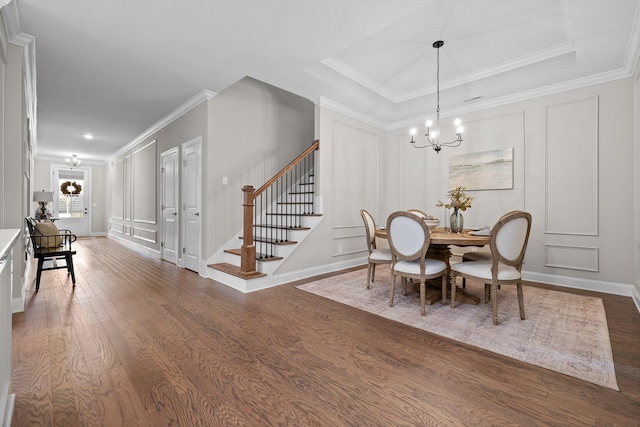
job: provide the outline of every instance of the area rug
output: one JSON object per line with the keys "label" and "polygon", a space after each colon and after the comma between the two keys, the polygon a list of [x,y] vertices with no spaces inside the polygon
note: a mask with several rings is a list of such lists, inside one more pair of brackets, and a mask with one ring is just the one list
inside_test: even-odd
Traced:
{"label": "area rug", "polygon": [[[477,305],[459,303],[453,309],[448,302],[445,306],[439,301],[426,307],[426,316],[420,316],[418,294],[410,292],[404,297],[401,292],[398,279],[393,307],[389,307],[389,297],[391,278],[389,266],[377,266],[376,279],[370,289],[366,289],[366,269],[358,270],[297,286],[297,288],[419,329],[596,384],[618,390],[605,311],[601,299],[523,285],[526,317],[524,321],[520,319],[515,286],[504,286],[499,292],[499,325],[492,325],[492,305],[481,303]],[[467,291],[481,297],[484,291],[482,284],[467,282]]]}

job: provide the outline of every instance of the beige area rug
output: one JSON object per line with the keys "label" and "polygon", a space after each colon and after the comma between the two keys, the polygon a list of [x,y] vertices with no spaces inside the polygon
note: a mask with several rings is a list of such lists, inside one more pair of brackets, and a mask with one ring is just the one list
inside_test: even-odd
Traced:
{"label": "beige area rug", "polygon": [[[377,266],[376,280],[368,291],[366,287],[366,269],[359,270],[297,286],[300,289],[419,329],[596,384],[618,390],[605,311],[602,299],[524,286],[526,320],[520,320],[515,286],[505,286],[499,292],[499,325],[493,325],[491,304],[458,304],[455,309],[438,301],[426,308],[426,316],[420,316],[418,293],[409,293],[406,297],[401,294],[398,278],[393,308],[388,305],[391,280],[389,266]],[[478,283],[467,283],[467,291],[478,296],[483,296],[483,286]]]}

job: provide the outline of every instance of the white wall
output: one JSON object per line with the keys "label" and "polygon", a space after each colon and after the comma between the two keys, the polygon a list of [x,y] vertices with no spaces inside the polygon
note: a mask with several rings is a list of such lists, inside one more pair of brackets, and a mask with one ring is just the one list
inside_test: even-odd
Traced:
{"label": "white wall", "polygon": [[381,176],[381,213],[386,215],[395,210],[416,207],[442,217],[445,213],[434,205],[448,192],[448,156],[504,148],[514,148],[514,187],[510,190],[487,190],[469,192],[476,197],[472,208],[465,212],[465,226],[480,226],[494,223],[502,213],[514,209],[525,209],[533,214],[533,224],[524,269],[540,281],[562,281],[562,277],[579,278],[584,281],[607,282],[629,286],[634,282],[632,225],[634,221],[633,186],[634,179],[633,114],[633,79],[625,79],[462,115],[466,127],[465,140],[459,148],[445,148],[438,154],[429,149],[417,150],[409,146],[409,128],[390,132],[384,148],[387,161]]}
{"label": "white wall", "polygon": [[636,69],[634,77],[634,130],[635,152],[634,172],[635,198],[634,216],[635,220],[634,244],[635,266],[635,300],[636,306],[640,309],[640,68],[636,64]]}
{"label": "white wall", "polygon": [[317,189],[322,197],[322,221],[304,241],[301,245],[301,249],[293,253],[277,272],[281,274],[306,270],[313,271],[320,266],[332,265],[331,269],[361,264],[366,256],[365,234],[360,209],[367,209],[379,223],[386,221],[386,217],[380,209],[385,183],[379,179],[380,171],[387,162],[384,151],[386,132],[326,108],[318,107],[316,118],[320,142],[318,156],[319,170],[316,174]]}
{"label": "white wall", "polygon": [[[257,189],[310,146],[314,139],[314,105],[310,101],[277,88],[250,78],[245,78],[225,90],[209,101],[208,120],[209,137],[204,150],[204,212],[203,225],[204,239],[203,258],[208,259],[242,229],[242,186],[252,185]],[[238,240],[237,249],[242,245]],[[222,183],[225,176],[227,184]]]}
{"label": "white wall", "polygon": [[[90,169],[91,179],[91,205],[90,210],[91,214],[90,235],[104,235],[106,232],[106,184],[107,182],[105,174],[107,169],[105,164],[99,164],[83,161],[82,168]],[[58,160],[35,158],[32,177],[32,187],[34,191],[45,190],[49,191],[51,188],[51,166],[56,165],[63,167],[68,167],[63,158]],[[30,200],[29,215],[33,215],[38,205],[37,203]],[[48,209],[52,208],[51,202]]]}
{"label": "white wall", "polygon": [[106,218],[108,234],[147,249],[151,253],[159,256],[162,233],[161,226],[162,213],[160,208],[161,188],[160,154],[196,137],[207,134],[206,124],[207,104],[203,102],[156,131],[135,142],[110,159],[105,171],[106,185]]}

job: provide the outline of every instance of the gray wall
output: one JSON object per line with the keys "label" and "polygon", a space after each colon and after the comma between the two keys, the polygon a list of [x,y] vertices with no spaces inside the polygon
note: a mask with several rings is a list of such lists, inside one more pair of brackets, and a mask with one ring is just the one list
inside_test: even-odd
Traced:
{"label": "gray wall", "polygon": [[633,224],[637,221],[633,193],[636,167],[634,163],[634,81],[629,78],[466,114],[461,117],[466,127],[465,140],[459,148],[445,149],[437,155],[432,149],[417,150],[409,145],[409,127],[386,132],[326,109],[320,109],[321,190],[324,202],[323,223],[286,264],[289,271],[304,270],[318,265],[343,263],[365,254],[364,230],[359,214],[361,208],[367,208],[381,225],[394,210],[418,208],[442,218],[445,210],[435,207],[438,200],[444,198],[448,189],[448,156],[504,148],[514,148],[514,188],[509,190],[488,190],[471,192],[476,198],[472,208],[464,213],[466,226],[492,225],[505,211],[522,208],[533,214],[533,226],[524,268],[532,279],[571,286],[573,279],[580,279],[580,286],[624,292],[637,281],[634,271],[634,241]]}
{"label": "gray wall", "polygon": [[[256,189],[310,146],[313,142],[314,106],[310,101],[285,91],[250,78],[245,78],[219,94],[209,102],[208,120],[209,138],[204,151],[205,164],[204,191],[205,216],[203,220],[204,238],[203,258],[208,259],[242,229],[242,195],[241,188],[245,185],[253,185]],[[223,177],[227,178],[228,185],[222,183]]]}
{"label": "gray wall", "polygon": [[107,179],[106,200],[107,230],[109,234],[150,249],[155,252],[160,250],[161,230],[161,216],[160,203],[161,197],[160,154],[198,136],[207,137],[206,123],[207,105],[202,103],[157,131],[136,142],[109,160],[105,173]]}

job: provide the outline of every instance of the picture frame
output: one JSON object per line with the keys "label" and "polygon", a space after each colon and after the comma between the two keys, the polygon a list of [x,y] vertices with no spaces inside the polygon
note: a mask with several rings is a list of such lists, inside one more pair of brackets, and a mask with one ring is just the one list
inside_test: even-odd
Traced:
{"label": "picture frame", "polygon": [[449,159],[449,188],[464,187],[468,190],[492,190],[513,189],[513,148],[506,148],[451,156]]}

